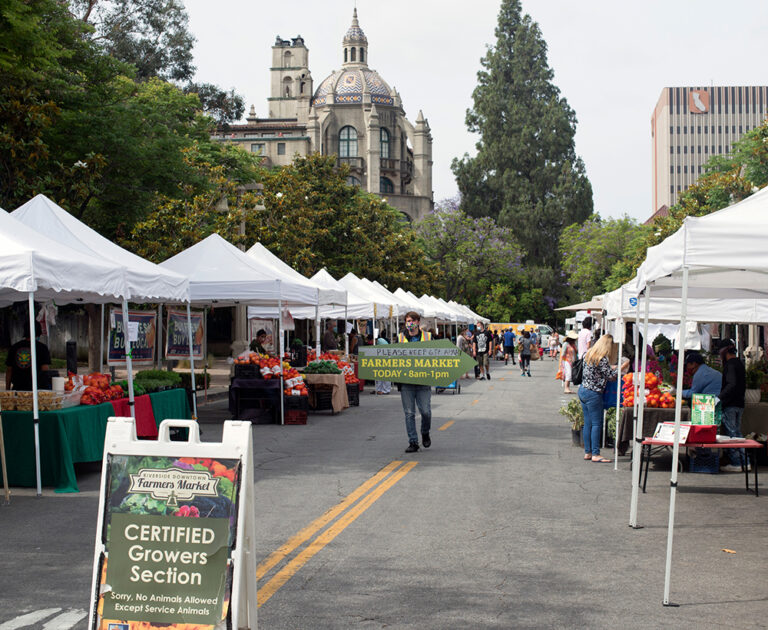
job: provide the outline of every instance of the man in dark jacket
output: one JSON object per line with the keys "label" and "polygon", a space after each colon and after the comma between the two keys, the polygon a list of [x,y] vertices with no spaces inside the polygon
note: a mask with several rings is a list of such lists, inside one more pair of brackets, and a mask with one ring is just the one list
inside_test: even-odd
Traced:
{"label": "man in dark jacket", "polygon": [[[722,384],[719,396],[722,407],[722,429],[729,437],[742,437],[741,430],[741,420],[744,409],[746,383],[745,368],[737,356],[735,346],[729,343],[719,351],[723,365]],[[731,463],[723,467],[723,471],[734,472],[741,472],[744,461],[744,449],[725,449]]]}

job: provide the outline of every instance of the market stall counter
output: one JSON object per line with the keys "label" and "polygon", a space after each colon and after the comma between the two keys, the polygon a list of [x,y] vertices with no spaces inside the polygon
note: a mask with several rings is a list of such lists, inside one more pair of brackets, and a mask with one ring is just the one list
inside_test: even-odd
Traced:
{"label": "market stall counter", "polygon": [[318,392],[325,389],[331,392],[331,409],[334,413],[338,413],[349,407],[349,403],[344,375],[342,374],[312,374],[304,373],[303,378],[309,389],[309,403],[310,409],[321,410],[324,408],[322,404],[317,404],[321,401]]}
{"label": "market stall counter", "polygon": [[[642,435],[643,438],[652,437],[659,422],[674,422],[675,416],[675,410],[671,408],[645,407],[644,412]],[[619,438],[618,451],[620,455],[625,455],[634,436],[633,407],[624,407],[621,414],[618,434]],[[684,423],[690,422],[690,408],[683,406],[681,410],[681,422]]]}
{"label": "market stall counter", "polygon": [[[56,492],[79,492],[74,467],[75,463],[98,461],[102,459],[106,425],[109,417],[119,415],[130,416],[126,399],[94,405],[81,405],[64,409],[40,412],[41,475],[43,485],[54,487]],[[9,483],[13,486],[35,487],[36,481],[34,447],[34,433],[32,411],[3,411],[2,418]],[[191,415],[185,390],[173,389],[137,397],[137,435],[144,437],[157,436],[157,426],[165,419],[188,419]]]}

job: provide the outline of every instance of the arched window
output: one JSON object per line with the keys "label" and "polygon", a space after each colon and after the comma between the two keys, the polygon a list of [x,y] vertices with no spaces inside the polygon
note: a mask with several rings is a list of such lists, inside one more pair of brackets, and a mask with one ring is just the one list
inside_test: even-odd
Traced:
{"label": "arched window", "polygon": [[393,182],[389,179],[385,177],[380,177],[380,193],[394,193],[394,186]]}
{"label": "arched window", "polygon": [[382,127],[380,130],[380,150],[381,154],[380,157],[387,160],[390,156],[390,135],[387,129]]}
{"label": "arched window", "polygon": [[283,59],[283,67],[287,68],[292,66],[292,53],[289,51],[285,51]]}
{"label": "arched window", "polygon": [[354,127],[346,126],[339,131],[339,158],[353,157],[357,157],[358,146],[357,133]]}
{"label": "arched window", "polygon": [[351,50],[351,61],[354,62],[356,61],[356,48],[352,47]]}
{"label": "arched window", "polygon": [[348,60],[348,49],[345,48],[344,51],[344,62],[346,63]]}
{"label": "arched window", "polygon": [[288,97],[292,96],[293,86],[293,81],[291,77],[285,77],[283,81],[283,96]]}
{"label": "arched window", "polygon": [[365,62],[365,49],[361,47],[360,50],[360,62],[363,63]]}
{"label": "arched window", "polygon": [[360,180],[356,177],[349,175],[351,176],[347,176],[346,181],[347,184],[353,186],[359,187],[362,185],[361,184]]}

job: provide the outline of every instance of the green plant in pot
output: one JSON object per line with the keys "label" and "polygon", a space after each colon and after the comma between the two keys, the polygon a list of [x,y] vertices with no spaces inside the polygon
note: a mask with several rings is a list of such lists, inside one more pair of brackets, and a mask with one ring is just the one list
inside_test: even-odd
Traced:
{"label": "green plant in pot", "polygon": [[581,430],[584,423],[582,407],[580,401],[575,397],[568,402],[568,404],[559,409],[559,413],[565,417],[567,422],[571,425],[572,437],[574,445],[579,446],[581,443]]}
{"label": "green plant in pot", "polygon": [[745,398],[745,402],[750,403],[755,403],[760,402],[761,394],[761,386],[766,380],[766,374],[756,365],[752,365],[746,369],[745,376],[746,387]]}

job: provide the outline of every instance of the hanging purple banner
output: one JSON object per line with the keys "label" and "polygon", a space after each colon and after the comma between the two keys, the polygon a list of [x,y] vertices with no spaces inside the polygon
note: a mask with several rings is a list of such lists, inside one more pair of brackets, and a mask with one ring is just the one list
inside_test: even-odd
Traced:
{"label": "hanging purple banner", "polygon": [[[129,311],[128,333],[131,343],[131,356],[133,365],[154,363],[155,353],[156,327],[156,311]],[[126,327],[124,323],[121,309],[112,309],[110,313],[110,325],[108,345],[108,356],[107,365],[112,366],[120,366],[126,364],[125,347],[126,349],[125,335]]]}
{"label": "hanging purple banner", "polygon": [[[189,330],[186,311],[168,309],[166,332],[167,330],[165,354],[166,359],[189,359]],[[205,337],[203,312],[193,312],[191,314],[191,323],[193,334],[192,344],[193,358],[199,360],[203,359],[203,342]]]}

